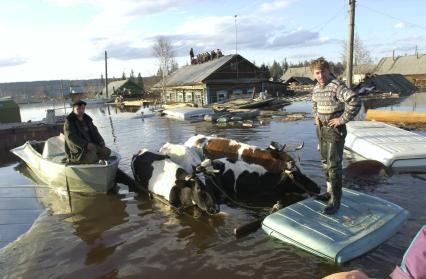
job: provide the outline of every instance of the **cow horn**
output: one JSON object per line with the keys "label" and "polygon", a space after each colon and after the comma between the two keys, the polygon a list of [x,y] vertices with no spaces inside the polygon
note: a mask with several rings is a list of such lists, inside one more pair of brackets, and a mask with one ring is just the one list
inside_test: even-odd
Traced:
{"label": "cow horn", "polygon": [[184,179],[186,180],[184,181],[188,181],[191,180],[192,176],[193,175],[186,175]]}
{"label": "cow horn", "polygon": [[277,142],[273,141],[271,141],[269,148],[275,150],[276,150],[280,152],[284,150],[286,146],[286,144],[283,145]]}
{"label": "cow horn", "polygon": [[[283,151],[294,151],[301,150],[304,146],[304,141],[302,141],[302,143],[298,146],[293,149],[295,150],[288,150],[290,149],[284,150],[283,148]],[[284,147],[286,147],[285,144]]]}
{"label": "cow horn", "polygon": [[300,146],[299,144],[299,146],[294,149],[296,150],[301,150],[304,146],[304,142],[303,140]]}

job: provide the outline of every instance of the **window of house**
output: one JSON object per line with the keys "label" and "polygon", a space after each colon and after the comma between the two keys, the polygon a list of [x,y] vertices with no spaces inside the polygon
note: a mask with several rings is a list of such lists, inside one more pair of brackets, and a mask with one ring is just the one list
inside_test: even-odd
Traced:
{"label": "window of house", "polygon": [[170,101],[175,102],[176,100],[176,93],[170,93]]}
{"label": "window of house", "polygon": [[194,95],[194,103],[197,104],[202,105],[203,101],[202,103],[202,93],[200,92],[195,92]]}
{"label": "window of house", "polygon": [[216,92],[217,98],[217,100],[218,102],[223,101],[227,99],[228,99],[228,92],[225,90],[221,90]]}
{"label": "window of house", "polygon": [[235,96],[241,96],[243,94],[243,90],[241,89],[234,89],[232,93],[234,97]]}
{"label": "window of house", "polygon": [[178,92],[177,95],[177,100],[175,101],[180,102],[184,102],[183,93],[182,92]]}
{"label": "window of house", "polygon": [[185,102],[193,102],[193,93],[191,92],[186,92],[185,95]]}

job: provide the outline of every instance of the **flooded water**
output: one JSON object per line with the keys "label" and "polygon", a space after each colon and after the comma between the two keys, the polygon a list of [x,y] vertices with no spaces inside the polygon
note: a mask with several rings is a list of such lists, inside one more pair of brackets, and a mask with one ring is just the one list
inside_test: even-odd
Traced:
{"label": "flooded water", "polygon": [[[404,207],[410,212],[409,221],[394,236],[374,250],[346,264],[339,266],[267,236],[261,229],[244,237],[236,238],[233,234],[234,228],[239,224],[261,217],[263,213],[226,205],[221,206],[223,214],[195,219],[188,214],[179,216],[161,202],[128,191],[126,185],[119,185],[118,194],[88,196],[73,194],[70,201],[50,191],[34,178],[33,174],[15,158],[0,166],[1,185],[41,185],[34,188],[46,210],[36,221],[31,230],[14,242],[0,250],[0,278],[241,278],[319,278],[334,272],[359,268],[372,277],[385,278],[400,261],[413,236],[426,221],[424,210],[426,191],[426,174],[397,174],[390,177],[376,177],[372,179],[344,179],[346,187],[380,197]],[[301,163],[307,173],[320,184],[324,185],[324,176],[320,167],[320,159],[316,147],[317,142],[312,119],[293,122],[285,122],[266,120],[252,128],[220,128],[208,122],[188,123],[157,116],[144,119],[134,118],[135,114],[106,107],[87,107],[86,112],[93,117],[108,146],[122,155],[120,168],[131,175],[130,162],[132,155],[142,148],[157,150],[166,142],[181,143],[194,134],[214,134],[265,147],[273,140],[291,145],[297,145],[303,140],[306,146],[300,152]],[[46,106],[32,105],[21,107],[22,121],[42,119]],[[310,111],[310,102],[300,102],[288,107],[289,111]],[[416,101],[417,110],[426,107],[426,102],[420,103]],[[289,198],[289,203],[299,198]]]}

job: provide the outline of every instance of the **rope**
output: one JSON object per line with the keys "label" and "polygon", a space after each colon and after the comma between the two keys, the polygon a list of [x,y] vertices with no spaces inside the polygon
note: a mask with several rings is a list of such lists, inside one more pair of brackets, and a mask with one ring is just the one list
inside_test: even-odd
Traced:
{"label": "rope", "polygon": [[312,196],[317,196],[318,194],[314,192],[309,190],[302,184],[297,181],[294,177],[292,173],[293,172],[288,171],[288,173],[286,170],[286,173],[288,176],[297,187],[299,187],[299,188]]}

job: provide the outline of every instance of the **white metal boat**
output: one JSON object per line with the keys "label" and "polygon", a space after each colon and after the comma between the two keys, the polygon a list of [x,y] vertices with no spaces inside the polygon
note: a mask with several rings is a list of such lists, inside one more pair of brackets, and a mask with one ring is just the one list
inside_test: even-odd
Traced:
{"label": "white metal boat", "polygon": [[32,169],[35,174],[47,184],[53,187],[58,187],[66,191],[92,193],[105,193],[115,186],[115,178],[119,162],[121,158],[118,153],[112,152],[110,159],[103,164],[70,164],[65,162],[64,137],[62,135],[50,138],[46,141],[28,141],[23,145],[15,148],[10,151],[19,157]]}
{"label": "white metal boat", "polygon": [[166,115],[168,117],[177,119],[182,120],[199,120],[197,119],[204,120],[205,115],[213,114],[214,113],[213,109],[209,108],[178,107],[179,108],[167,109],[163,111]]}
{"label": "white metal boat", "polygon": [[87,105],[99,104],[103,104],[111,102],[115,101],[114,100],[113,98],[103,97],[105,96],[96,95],[96,97],[94,98],[89,98],[83,99],[81,100],[87,103]]}
{"label": "white metal boat", "polygon": [[368,159],[376,160],[398,172],[426,172],[426,137],[412,132],[401,129],[391,125],[376,121],[352,121],[347,124],[348,133],[345,142],[345,148],[353,151]]}

